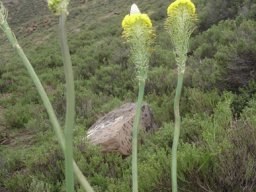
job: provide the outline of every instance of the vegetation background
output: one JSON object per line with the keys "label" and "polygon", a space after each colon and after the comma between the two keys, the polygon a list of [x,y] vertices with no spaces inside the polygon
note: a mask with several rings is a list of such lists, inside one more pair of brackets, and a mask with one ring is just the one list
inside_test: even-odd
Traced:
{"label": "vegetation background", "polygon": [[[256,0],[194,0],[198,15],[198,27],[192,37],[182,97],[181,109],[182,119],[181,140],[178,151],[178,171],[180,192],[256,192],[256,42]],[[68,20],[69,43],[75,74],[76,99],[75,158],[96,191],[121,192],[131,191],[131,158],[118,156],[117,154],[101,154],[98,148],[91,146],[83,140],[89,127],[102,115],[128,101],[135,102],[137,95],[137,87],[134,67],[129,59],[129,49],[121,37],[121,21],[128,12],[133,1],[127,0],[72,0]],[[0,33],[0,144],[0,192],[57,192],[64,191],[63,157],[41,101],[22,64],[2,33]],[[172,141],[173,119],[173,101],[176,82],[176,65],[168,35],[164,29],[164,22],[166,18],[166,10],[170,2],[165,0],[136,1],[142,12],[148,13],[152,19],[157,33],[155,48],[150,64],[149,77],[146,83],[145,100],[152,107],[159,129],[156,133],[146,136],[139,148],[138,158],[139,162],[139,190],[145,192],[171,191],[170,180],[171,161],[170,152]],[[57,19],[48,12],[46,0],[2,0],[9,11],[8,20],[20,43],[41,79],[59,118],[63,124],[65,107],[64,86],[64,75],[57,33]],[[77,184],[76,191],[82,192]]]}

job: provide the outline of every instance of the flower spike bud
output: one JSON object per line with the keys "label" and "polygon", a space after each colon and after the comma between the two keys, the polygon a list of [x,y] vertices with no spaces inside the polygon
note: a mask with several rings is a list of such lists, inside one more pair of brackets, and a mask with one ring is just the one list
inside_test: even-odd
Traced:
{"label": "flower spike bud", "polygon": [[132,4],[130,11],[130,14],[127,14],[124,18],[122,22],[123,34],[122,34],[124,38],[129,44],[131,48],[131,55],[133,62],[136,66],[138,79],[145,82],[148,65],[148,64],[152,49],[152,44],[154,40],[154,31],[152,25],[152,23],[148,15],[140,12],[139,8],[136,4]]}
{"label": "flower spike bud", "polygon": [[167,14],[168,16],[166,20],[165,25],[167,30],[170,35],[170,38],[173,44],[177,56],[176,60],[178,65],[178,72],[183,73],[184,73],[185,69],[186,56],[188,51],[189,43],[189,39],[196,26],[196,10],[195,6],[191,0],[176,0],[168,6],[167,10]]}
{"label": "flower spike bud", "polygon": [[142,14],[136,4],[133,4],[131,7],[130,14],[127,14],[124,18],[122,22],[122,28],[123,28],[125,33],[127,32],[129,33],[132,28],[136,25],[138,24],[142,26],[144,26],[144,28],[152,29],[152,23],[150,19],[147,14]]}
{"label": "flower spike bud", "polygon": [[2,2],[0,2],[0,25],[4,25],[2,24],[6,21],[8,14],[8,13]]}
{"label": "flower spike bud", "polygon": [[137,5],[135,3],[133,4],[132,5],[130,10],[130,14],[140,14],[141,13]]}
{"label": "flower spike bud", "polygon": [[167,13],[169,17],[173,17],[177,15],[179,11],[180,12],[182,10],[186,11],[188,14],[189,15],[193,17],[195,14],[196,10],[195,6],[191,0],[177,0],[175,1],[169,5],[168,10],[167,8]]}
{"label": "flower spike bud", "polygon": [[57,15],[62,15],[60,14],[64,13],[68,14],[67,8],[69,3],[69,0],[48,0],[48,7],[53,13]]}

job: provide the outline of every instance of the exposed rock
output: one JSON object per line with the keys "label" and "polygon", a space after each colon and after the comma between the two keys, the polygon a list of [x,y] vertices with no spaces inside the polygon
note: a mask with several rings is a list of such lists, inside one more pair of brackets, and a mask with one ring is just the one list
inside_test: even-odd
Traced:
{"label": "exposed rock", "polygon": [[[131,154],[131,150],[132,144],[131,145],[132,137],[131,138],[133,122],[135,116],[136,104],[134,103],[128,103],[121,106],[121,107],[110,112],[101,118],[94,124],[90,127],[87,133],[87,138],[94,144],[102,146],[102,152],[118,152],[124,155],[128,155]],[[142,111],[140,125],[140,129],[144,131],[154,131],[157,127],[154,121],[152,112],[150,108],[147,104],[143,104],[141,109]]]}

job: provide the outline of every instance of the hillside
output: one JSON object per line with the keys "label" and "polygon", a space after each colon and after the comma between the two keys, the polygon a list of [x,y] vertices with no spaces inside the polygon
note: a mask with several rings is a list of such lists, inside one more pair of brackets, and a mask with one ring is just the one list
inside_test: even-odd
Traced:
{"label": "hillside", "polygon": [[[178,170],[180,191],[203,192],[209,191],[220,192],[252,192],[256,190],[256,109],[256,2],[252,0],[194,0],[198,14],[197,29],[192,35],[181,103],[182,126],[178,158]],[[133,1],[127,0],[71,0],[67,24],[70,50],[75,74],[76,100],[75,156],[80,167],[96,191],[122,192],[131,191],[131,157],[122,157],[116,154],[103,154],[96,148],[83,141],[87,129],[101,116],[124,103],[136,101],[138,88],[133,65],[129,58],[129,50],[122,37],[121,21],[128,12]],[[46,113],[39,96],[20,60],[1,31],[0,36],[0,147],[0,192],[55,192],[64,191],[63,157]],[[149,72],[145,90],[145,100],[152,108],[159,130],[146,136],[139,148],[139,190],[145,192],[171,191],[170,170],[173,121],[173,100],[176,84],[176,65],[169,37],[165,30],[166,9],[170,2],[163,0],[136,1],[142,12],[149,14],[156,31],[156,39],[154,51],[150,61]],[[65,115],[65,91],[63,67],[57,33],[58,19],[49,12],[45,0],[2,0],[9,11],[8,22],[43,83],[59,119],[63,123]],[[77,183],[76,191],[82,191]]]}

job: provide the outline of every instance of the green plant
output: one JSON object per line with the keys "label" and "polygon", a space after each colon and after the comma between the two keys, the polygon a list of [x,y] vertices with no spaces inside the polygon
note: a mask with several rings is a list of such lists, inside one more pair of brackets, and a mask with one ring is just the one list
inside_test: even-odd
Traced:
{"label": "green plant", "polygon": [[195,11],[195,5],[189,0],[181,1],[183,0],[177,0],[168,6],[167,12],[168,16],[166,23],[166,28],[169,34],[174,47],[174,51],[176,55],[176,60],[178,68],[177,67],[178,77],[177,86],[174,101],[175,128],[173,140],[172,151],[172,191],[177,192],[178,189],[177,184],[177,151],[178,143],[180,132],[180,127],[181,121],[179,105],[180,102],[181,92],[183,84],[183,79],[185,71],[185,66],[187,58],[188,49],[189,43],[189,39],[196,25],[194,24],[196,16]]}
{"label": "green plant", "polygon": [[138,179],[137,156],[137,149],[138,131],[139,123],[141,115],[141,108],[143,100],[145,86],[145,82],[147,78],[147,74],[148,66],[149,62],[150,52],[153,36],[152,24],[150,18],[145,14],[141,14],[136,4],[133,4],[131,7],[130,15],[126,15],[122,22],[122,26],[124,30],[123,35],[131,47],[131,57],[135,65],[137,76],[139,83],[139,88],[138,99],[136,105],[135,120],[134,118],[132,133],[132,180],[133,192],[138,192]]}

